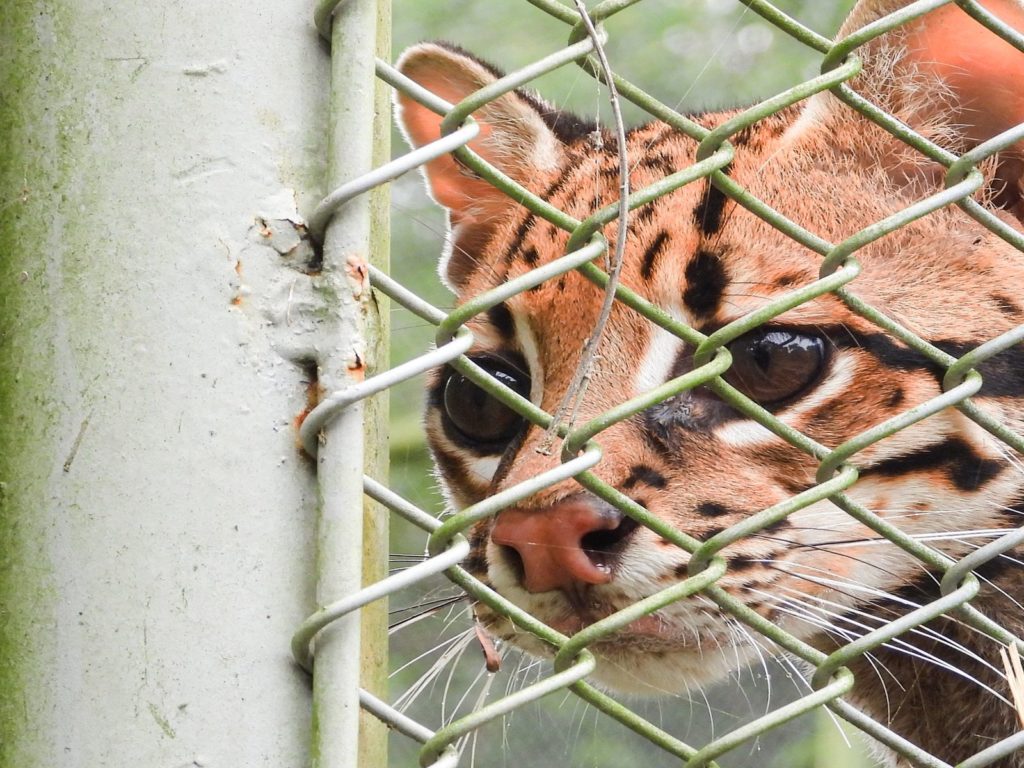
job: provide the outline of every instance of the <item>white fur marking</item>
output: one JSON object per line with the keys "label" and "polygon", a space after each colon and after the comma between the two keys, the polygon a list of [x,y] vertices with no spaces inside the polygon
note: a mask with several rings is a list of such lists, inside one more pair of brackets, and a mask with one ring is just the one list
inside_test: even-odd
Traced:
{"label": "white fur marking", "polygon": [[543,389],[545,374],[540,358],[537,342],[529,323],[510,307],[510,312],[513,318],[516,337],[528,367],[531,378],[530,401],[535,404],[540,404],[543,400],[544,393]]}
{"label": "white fur marking", "polygon": [[483,479],[492,480],[498,467],[501,457],[493,456],[473,459],[466,462],[469,470],[478,478]]}
{"label": "white fur marking", "polygon": [[737,448],[767,445],[778,440],[775,435],[766,428],[755,422],[747,420],[730,422],[714,431],[715,436],[731,447]]}
{"label": "white fur marking", "polygon": [[840,397],[849,387],[853,379],[853,362],[849,355],[844,355],[841,351],[837,351],[828,375],[821,383],[805,396],[788,408],[782,410],[779,414],[780,418],[787,421],[810,412],[829,400]]}
{"label": "white fur marking", "polygon": [[673,365],[684,344],[680,338],[660,327],[654,327],[646,352],[639,366],[634,382],[634,388],[635,394],[643,394],[666,382],[670,376]]}

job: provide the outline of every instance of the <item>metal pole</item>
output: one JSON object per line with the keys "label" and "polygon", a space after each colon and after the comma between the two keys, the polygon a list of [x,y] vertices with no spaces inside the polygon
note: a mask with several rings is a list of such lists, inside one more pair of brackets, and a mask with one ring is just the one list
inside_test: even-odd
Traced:
{"label": "metal pole", "polygon": [[[388,602],[380,600],[362,610],[361,687],[382,699],[388,699]],[[363,585],[378,583],[388,575],[390,546],[389,509],[364,495],[363,564]],[[387,485],[390,460],[388,435],[390,414],[388,392],[383,392],[366,402],[366,426],[369,437],[365,444],[364,467],[366,474]],[[372,375],[389,368],[390,311],[388,299],[378,291],[368,307],[367,338],[368,374]],[[373,265],[384,272],[390,272],[390,184],[376,187],[370,194],[371,220],[370,258]],[[378,78],[375,83],[373,167],[381,167],[391,159],[391,88]],[[366,768],[388,765],[387,748],[389,729],[382,721],[363,710],[361,714],[360,743],[360,765]],[[386,61],[391,61],[391,0],[377,0],[376,56]]]}
{"label": "metal pole", "polygon": [[322,194],[328,60],[309,23],[309,0],[287,0],[258,6],[243,0],[203,2],[5,0],[0,6],[0,432],[0,767],[99,766],[303,766],[310,762],[308,680],[287,655],[288,637],[305,616],[315,575],[310,559],[317,493],[309,465],[297,452],[294,419],[306,405],[307,372],[282,356],[302,346],[303,319],[296,299],[305,280],[298,210],[310,210]]}
{"label": "metal pole", "polygon": [[[361,400],[349,406],[323,428],[318,453],[320,513],[317,535],[317,604],[321,607],[360,589],[363,583],[363,494],[365,405]],[[330,190],[371,170],[374,157],[374,121],[377,0],[346,0],[335,7],[331,32],[331,108],[327,176]],[[326,392],[336,391],[363,380],[367,371],[366,316],[369,305],[369,264],[371,237],[371,200],[366,194],[349,202],[334,215],[326,231],[320,288],[327,293],[326,304],[336,312],[337,340],[321,350],[318,358],[319,382]],[[360,712],[358,692],[361,681],[361,614],[355,611],[330,624],[315,638],[313,764],[318,768],[356,768],[360,763]]]}

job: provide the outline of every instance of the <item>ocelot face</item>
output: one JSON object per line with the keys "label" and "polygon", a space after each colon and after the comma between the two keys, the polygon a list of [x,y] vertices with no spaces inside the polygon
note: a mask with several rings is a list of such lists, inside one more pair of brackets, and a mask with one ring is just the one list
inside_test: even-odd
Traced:
{"label": "ocelot face", "polygon": [[[722,380],[787,426],[829,450],[942,394],[945,368],[854,310],[867,304],[955,358],[1024,322],[1024,255],[954,205],[941,208],[856,250],[860,271],[841,295],[827,291],[728,341],[731,363]],[[816,486],[819,460],[763,426],[711,387],[690,388],[614,423],[595,437],[603,454],[592,475],[660,520],[700,542]],[[555,483],[476,526],[468,568],[481,580],[563,634],[573,633],[688,577],[690,554],[570,478]],[[818,280],[823,256],[777,230],[702,178],[631,212],[620,283],[680,322],[707,336]],[[725,174],[768,206],[823,240],[835,245],[942,189],[944,171],[825,92],[765,119],[731,138],[736,153]],[[824,498],[724,548],[727,570],[717,585],[771,622],[822,648],[870,612],[904,613],[922,601],[913,591],[935,580],[921,562]],[[1016,527],[1024,494],[1024,475],[1010,449],[957,409],[947,407],[855,453],[859,479],[847,492],[852,500],[919,541],[957,559],[978,546],[966,532]],[[1024,57],[952,6],[946,6],[858,50],[865,68],[851,85],[942,147],[959,154],[1024,120]],[[470,148],[523,187],[580,221],[617,200],[619,156],[614,136],[517,90],[477,111],[481,132]],[[559,410],[601,314],[604,290],[571,270],[477,315],[468,325],[476,341],[467,356],[485,372],[549,413]],[[427,423],[432,450],[451,506],[460,509],[559,466],[560,441],[488,394],[453,367],[435,371],[429,383]],[[565,255],[569,234],[499,192],[447,155],[426,166],[430,194],[449,211],[452,233],[442,272],[461,303]],[[742,625],[699,594],[668,605],[591,647],[598,655],[597,678],[621,689],[672,692],[716,679],[759,650]],[[571,421],[577,426],[693,370],[695,346],[616,301],[601,335]],[[454,104],[501,75],[462,50],[429,42],[409,49],[399,63],[404,73]],[[697,142],[661,122],[632,129],[627,138],[631,188],[638,191],[696,162]],[[1024,430],[1024,357],[1012,347],[979,366],[984,382],[973,402],[1017,432]],[[1003,221],[1019,229],[1022,150],[1017,144],[986,163],[984,201]],[[439,138],[439,116],[401,96],[401,126],[416,147]],[[481,604],[476,616],[493,635],[539,655],[551,655],[547,645]],[[854,10],[844,35],[899,5],[865,1]],[[1023,30],[1024,13],[1015,2],[988,5]],[[693,118],[709,129],[738,114],[730,111]],[[614,221],[603,232],[612,244],[618,231]],[[951,28],[959,45],[946,45]]]}

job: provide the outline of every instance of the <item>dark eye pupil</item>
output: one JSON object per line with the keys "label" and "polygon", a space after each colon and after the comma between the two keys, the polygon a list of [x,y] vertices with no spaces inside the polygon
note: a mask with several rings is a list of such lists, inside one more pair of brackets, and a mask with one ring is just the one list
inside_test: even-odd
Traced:
{"label": "dark eye pupil", "polygon": [[821,337],[781,330],[762,330],[737,339],[729,347],[734,362],[725,375],[726,380],[750,398],[763,405],[777,404],[799,394],[816,379],[824,364],[825,346]]}
{"label": "dark eye pupil", "polygon": [[751,354],[752,361],[766,376],[771,366],[773,348],[761,341],[752,345]]}
{"label": "dark eye pupil", "polygon": [[[449,422],[462,437],[473,443],[487,447],[500,448],[514,437],[521,427],[523,420],[521,416],[459,372],[453,370],[444,386],[443,402],[444,412]],[[486,360],[474,360],[477,364],[486,370],[493,378],[524,397],[529,396],[529,379],[521,373],[494,361]]]}

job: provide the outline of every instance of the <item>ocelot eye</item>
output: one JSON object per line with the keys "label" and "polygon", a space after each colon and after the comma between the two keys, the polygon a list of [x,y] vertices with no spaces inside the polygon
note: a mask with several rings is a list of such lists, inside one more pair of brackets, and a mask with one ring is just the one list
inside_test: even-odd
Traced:
{"label": "ocelot eye", "polygon": [[[523,418],[458,371],[452,370],[445,382],[442,401],[444,414],[454,429],[469,442],[484,447],[501,448],[515,436],[523,424]],[[487,357],[472,360],[498,381],[527,399],[530,392],[530,378],[519,368],[506,361]]]}
{"label": "ocelot eye", "polygon": [[821,337],[782,329],[762,329],[738,338],[728,346],[734,362],[724,375],[725,380],[760,405],[778,404],[800,393],[817,379],[824,366],[826,354],[825,342]]}

